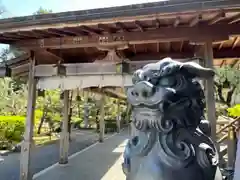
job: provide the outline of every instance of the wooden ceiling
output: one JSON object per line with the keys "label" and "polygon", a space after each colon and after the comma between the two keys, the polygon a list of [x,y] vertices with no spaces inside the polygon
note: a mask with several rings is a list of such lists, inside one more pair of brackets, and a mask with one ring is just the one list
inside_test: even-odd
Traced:
{"label": "wooden ceiling", "polygon": [[0,43],[7,43],[26,50],[34,50],[36,53],[36,58],[39,64],[46,64],[59,62],[59,57],[66,63],[73,63],[90,62],[103,59],[107,53],[107,49],[116,49],[118,56],[132,60],[157,60],[167,56],[174,58],[188,58],[194,56],[201,46],[201,43],[209,39],[213,41],[214,65],[219,66],[228,64],[236,67],[239,63],[240,53],[240,2],[225,0],[211,2],[206,0],[200,0],[196,1],[190,0],[171,1],[152,3],[110,8],[60,13],[54,13],[43,15],[37,15],[0,20]]}

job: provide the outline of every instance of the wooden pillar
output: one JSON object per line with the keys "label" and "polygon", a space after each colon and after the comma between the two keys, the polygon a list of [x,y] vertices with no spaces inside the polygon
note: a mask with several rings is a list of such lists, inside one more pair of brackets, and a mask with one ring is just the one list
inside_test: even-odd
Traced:
{"label": "wooden pillar", "polygon": [[63,112],[62,129],[60,136],[60,155],[59,164],[66,164],[68,163],[68,159],[69,141],[69,135],[68,126],[69,126],[68,122],[69,104],[69,90],[64,90],[63,96],[64,94],[63,101],[64,105]]}
{"label": "wooden pillar", "polygon": [[[207,114],[207,119],[210,121],[211,125],[211,134],[214,142],[216,142],[216,110],[215,105],[214,86],[214,78],[208,78],[210,79],[206,80],[205,87],[206,104]],[[213,42],[209,41],[204,44],[204,58],[205,62],[204,63],[206,68],[213,68],[213,54],[212,43]]]}
{"label": "wooden pillar", "polygon": [[87,128],[88,128],[89,120],[89,107],[88,102],[84,102],[84,127]]}
{"label": "wooden pillar", "polygon": [[121,119],[120,106],[120,100],[118,100],[117,107],[117,115],[116,120],[117,130],[118,134],[120,131],[120,127],[121,129],[120,125],[121,127]]}
{"label": "wooden pillar", "polygon": [[131,113],[131,106],[129,103],[127,106],[127,112],[126,110],[127,114],[126,119],[127,117],[126,121],[128,128],[128,134],[131,135],[131,127],[130,123]]}
{"label": "wooden pillar", "polygon": [[27,109],[27,113],[25,129],[24,138],[22,142],[21,152],[20,163],[20,180],[32,180],[32,176],[33,176],[32,172],[30,172],[31,154],[33,142],[34,113],[36,100],[36,80],[34,77],[34,73],[35,59],[34,54],[35,53],[31,52],[31,57],[29,65],[28,87],[28,96]]}
{"label": "wooden pillar", "polygon": [[104,141],[105,127],[105,112],[104,108],[105,100],[105,95],[106,94],[102,93],[100,101],[100,111],[99,126],[99,142],[103,142]]}
{"label": "wooden pillar", "polygon": [[227,150],[228,158],[228,168],[233,169],[235,164],[236,157],[237,145],[237,139],[235,129],[233,126],[230,126],[228,130],[228,141],[227,146],[228,146]]}

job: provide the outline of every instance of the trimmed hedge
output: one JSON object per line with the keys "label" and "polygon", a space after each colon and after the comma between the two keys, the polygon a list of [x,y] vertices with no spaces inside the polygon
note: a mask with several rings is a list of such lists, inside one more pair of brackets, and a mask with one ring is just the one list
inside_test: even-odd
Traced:
{"label": "trimmed hedge", "polygon": [[23,132],[24,134],[24,129],[25,117],[19,116],[0,116],[0,135],[3,140],[11,141],[16,142],[20,142],[22,138]]}
{"label": "trimmed hedge", "polygon": [[24,124],[25,120],[25,117],[19,116],[0,116],[0,149],[9,149],[15,143],[17,143],[21,141],[24,133],[24,128],[25,128]]}

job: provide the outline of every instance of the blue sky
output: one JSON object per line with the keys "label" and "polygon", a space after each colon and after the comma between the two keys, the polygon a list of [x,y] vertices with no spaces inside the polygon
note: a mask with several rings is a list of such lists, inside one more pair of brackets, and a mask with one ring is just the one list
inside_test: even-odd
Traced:
{"label": "blue sky", "polygon": [[48,9],[52,9],[54,13],[55,12],[56,12],[79,10],[97,8],[105,7],[118,6],[132,4],[150,2],[155,2],[160,0],[107,0],[0,0],[2,6],[5,6],[8,12],[4,14],[4,19],[8,16],[20,16],[29,15],[36,11],[40,7],[41,7]]}

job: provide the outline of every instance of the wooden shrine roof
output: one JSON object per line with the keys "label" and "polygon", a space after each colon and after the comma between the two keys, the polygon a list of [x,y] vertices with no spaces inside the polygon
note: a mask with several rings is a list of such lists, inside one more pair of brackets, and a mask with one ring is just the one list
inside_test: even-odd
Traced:
{"label": "wooden shrine roof", "polygon": [[[193,57],[199,45],[194,42],[202,42],[208,39],[213,40],[214,66],[220,66],[227,64],[234,66],[239,64],[240,53],[240,1],[234,0],[171,0],[152,3],[148,3],[116,7],[77,11],[28,16],[4,19],[0,20],[0,43],[10,44],[21,48],[25,50],[35,50],[38,64],[53,64],[58,62],[60,57],[66,63],[71,63],[92,62],[97,59],[103,59],[106,55],[105,47],[123,47],[116,52],[119,56],[133,60],[155,60],[168,56],[175,58],[186,58]],[[27,54],[8,63],[16,62],[19,65],[28,62]]]}

